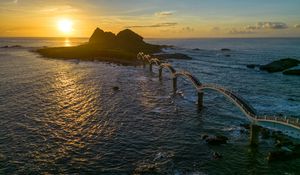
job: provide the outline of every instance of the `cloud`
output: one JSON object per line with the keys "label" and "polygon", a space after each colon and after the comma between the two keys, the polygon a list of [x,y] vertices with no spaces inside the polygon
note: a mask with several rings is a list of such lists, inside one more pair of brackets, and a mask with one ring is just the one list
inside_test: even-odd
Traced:
{"label": "cloud", "polygon": [[293,27],[297,28],[300,28],[300,24],[297,24]]}
{"label": "cloud", "polygon": [[219,27],[213,27],[211,30],[211,31],[216,32],[220,31],[222,29]]}
{"label": "cloud", "polygon": [[195,30],[193,28],[186,26],[188,27],[184,27],[183,26],[182,31],[187,32],[193,32]]}
{"label": "cloud", "polygon": [[63,6],[60,6],[47,8],[40,10],[39,11],[39,12],[44,13],[54,13],[52,12],[59,13],[66,13],[77,12],[80,10],[78,9],[77,9],[71,6],[67,5]]}
{"label": "cloud", "polygon": [[163,11],[161,12],[157,12],[156,11],[155,16],[159,17],[163,17],[172,16],[174,13],[174,11]]}
{"label": "cloud", "polygon": [[230,32],[227,33],[232,34],[251,34],[256,33],[254,31],[246,29],[238,29],[234,28],[228,31]]}
{"label": "cloud", "polygon": [[151,28],[166,27],[170,27],[178,25],[178,23],[172,22],[169,22],[165,23],[161,23],[150,25],[136,25],[124,27],[127,28]]}
{"label": "cloud", "polygon": [[256,25],[252,26],[250,25],[245,28],[245,29],[249,30],[253,30],[268,29],[276,29],[274,30],[281,29],[287,29],[288,27],[289,26],[285,23],[281,22],[258,22]]}

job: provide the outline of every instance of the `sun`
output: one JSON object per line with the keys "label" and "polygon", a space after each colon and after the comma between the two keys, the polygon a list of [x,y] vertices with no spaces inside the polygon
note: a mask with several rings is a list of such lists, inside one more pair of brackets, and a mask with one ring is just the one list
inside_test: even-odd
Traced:
{"label": "sun", "polygon": [[62,33],[69,34],[72,32],[73,28],[73,22],[71,20],[67,19],[62,19],[63,20],[59,20],[57,23],[57,27]]}

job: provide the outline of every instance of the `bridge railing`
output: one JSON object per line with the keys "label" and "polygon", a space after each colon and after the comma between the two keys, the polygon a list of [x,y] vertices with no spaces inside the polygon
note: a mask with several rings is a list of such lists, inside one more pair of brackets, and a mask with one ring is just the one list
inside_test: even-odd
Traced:
{"label": "bridge railing", "polygon": [[265,121],[286,124],[292,126],[296,128],[300,129],[300,123],[299,118],[289,117],[266,116],[257,116],[255,112],[255,110],[251,105],[246,102],[246,100],[234,92],[221,86],[213,84],[203,84],[194,76],[190,73],[186,71],[177,72],[173,67],[171,64],[163,63],[158,59],[151,56],[142,52],[141,52],[137,54],[137,59],[142,60],[144,67],[147,62],[150,66],[150,71],[152,71],[152,64],[154,64],[159,67],[159,77],[161,80],[162,73],[162,69],[164,68],[168,68],[171,72],[172,77],[174,82],[173,81],[173,85],[174,89],[177,88],[176,84],[178,76],[182,75],[188,78],[194,85],[198,92],[202,92],[203,89],[208,88],[214,89],[222,93],[234,101],[242,110],[245,114],[255,121]]}

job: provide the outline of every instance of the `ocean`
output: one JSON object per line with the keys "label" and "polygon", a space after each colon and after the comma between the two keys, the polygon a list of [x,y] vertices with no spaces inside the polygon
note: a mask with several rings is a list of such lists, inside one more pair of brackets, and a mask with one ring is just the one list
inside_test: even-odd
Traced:
{"label": "ocean", "polygon": [[[72,46],[87,42],[88,38],[0,38],[0,47],[19,45],[21,47],[0,48],[0,174],[100,174],[131,174],[141,172],[151,174],[299,174],[300,164],[299,159],[269,163],[266,159],[269,152],[274,149],[274,141],[261,139],[259,149],[252,149],[249,145],[249,133],[241,132],[241,124],[250,123],[242,112],[222,95],[213,91],[204,91],[204,110],[198,111],[196,104],[197,98],[195,89],[184,79],[178,79],[178,91],[175,97],[172,92],[172,80],[167,71],[163,73],[163,81],[158,81],[158,69],[154,67],[153,73],[149,72],[148,68],[118,65],[93,61],[60,60],[44,58],[31,51],[39,47]],[[282,73],[269,73],[254,69],[247,68],[246,64],[265,64],[286,57],[300,59],[300,38],[264,38],[250,39],[145,39],[149,43],[174,45],[174,47],[164,50],[169,53],[182,53],[192,57],[192,60],[169,60],[176,70],[186,70],[194,75],[203,83],[212,83],[228,88],[241,96],[254,107],[259,115],[291,116],[300,118],[300,77],[283,75]],[[229,137],[229,143],[219,146],[209,146],[202,139],[202,135],[212,135],[221,134]],[[216,152],[222,155],[222,159],[215,159],[212,155]],[[230,53],[221,52],[222,47],[231,49]],[[112,90],[115,86],[119,87],[119,91]]]}

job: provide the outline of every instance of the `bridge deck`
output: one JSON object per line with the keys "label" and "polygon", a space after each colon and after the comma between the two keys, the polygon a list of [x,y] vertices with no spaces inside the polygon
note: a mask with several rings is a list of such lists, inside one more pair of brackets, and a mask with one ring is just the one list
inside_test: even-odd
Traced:
{"label": "bridge deck", "polygon": [[140,52],[136,57],[144,62],[148,62],[152,67],[152,64],[155,64],[160,67],[160,72],[163,67],[165,67],[171,70],[172,75],[176,77],[182,75],[188,78],[194,85],[198,92],[203,90],[204,89],[212,89],[217,91],[223,94],[227,97],[231,99],[246,115],[247,117],[253,121],[260,122],[267,122],[281,124],[283,125],[292,127],[300,130],[300,123],[298,118],[288,117],[265,116],[257,116],[255,110],[251,105],[247,103],[247,101],[240,96],[233,92],[227,89],[217,85],[213,84],[201,84],[201,82],[194,76],[188,72],[185,71],[177,72],[176,71],[170,64],[162,63],[157,59],[153,58],[152,59],[150,55],[143,54],[145,53]]}

